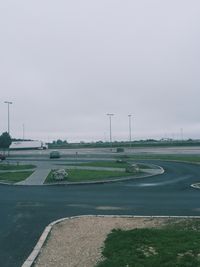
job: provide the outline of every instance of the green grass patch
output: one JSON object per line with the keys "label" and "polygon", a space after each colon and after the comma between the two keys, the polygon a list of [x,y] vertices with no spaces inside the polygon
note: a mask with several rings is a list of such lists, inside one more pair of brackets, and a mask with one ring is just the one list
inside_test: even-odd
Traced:
{"label": "green grass patch", "polygon": [[[128,173],[120,171],[114,171],[96,170],[84,170],[72,169],[67,170],[67,171],[69,175],[68,176],[66,179],[66,181],[73,182],[92,181],[102,180],[115,178],[126,177],[131,176],[129,177],[136,175],[133,173]],[[53,179],[51,174],[53,173],[51,172],[50,172],[45,181],[47,183],[57,182],[57,180]]]}
{"label": "green grass patch", "polygon": [[128,163],[123,163],[125,162],[119,163],[118,163],[115,161],[92,161],[94,162],[89,162],[78,164],[79,166],[83,166],[98,167],[103,167],[118,168],[126,168],[128,165]]}
{"label": "green grass patch", "polygon": [[0,170],[17,170],[32,169],[37,167],[34,165],[29,164],[25,165],[13,164],[0,164]]}
{"label": "green grass patch", "polygon": [[90,161],[92,162],[87,162],[81,163],[77,162],[77,163],[57,164],[58,165],[63,165],[67,167],[67,165],[76,166],[82,166],[95,167],[118,168],[125,168],[129,165],[128,164],[127,162],[119,163],[115,162],[117,161]]}
{"label": "green grass patch", "polygon": [[163,160],[167,160],[182,161],[189,162],[200,163],[200,155],[176,155],[168,154],[170,155],[156,154],[153,155],[151,154],[147,155],[128,155],[120,156],[116,157],[116,158],[124,160],[129,160],[127,161],[134,160],[143,160],[147,159],[152,160],[152,159]]}
{"label": "green grass patch", "polygon": [[108,236],[105,242],[105,246],[102,253],[104,258],[104,260],[96,265],[96,267],[162,267],[200,267],[200,222],[184,221],[186,222],[176,223],[159,229],[157,228],[150,228],[127,230],[113,230]]}
{"label": "green grass patch", "polygon": [[[98,167],[115,168],[126,168],[131,165],[129,164],[134,164],[134,162],[124,162],[120,163],[115,161],[92,161],[94,162],[77,163],[70,164],[70,165],[75,166],[81,166],[94,167]],[[152,168],[149,165],[141,163],[137,163],[138,167],[143,169],[147,169]],[[57,164],[59,165],[63,165],[67,167],[67,165],[65,164]]]}
{"label": "green grass patch", "polygon": [[4,182],[8,182],[13,183],[18,182],[24,180],[30,176],[33,172],[34,171],[24,171],[20,172],[10,172],[0,173],[0,181]]}

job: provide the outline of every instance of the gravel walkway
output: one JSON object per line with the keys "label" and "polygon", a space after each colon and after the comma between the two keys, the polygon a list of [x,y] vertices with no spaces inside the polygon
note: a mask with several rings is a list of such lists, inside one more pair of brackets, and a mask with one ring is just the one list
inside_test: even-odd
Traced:
{"label": "gravel walkway", "polygon": [[94,267],[97,262],[101,260],[101,249],[108,233],[115,228],[130,229],[148,227],[157,227],[169,220],[165,218],[122,218],[100,217],[81,217],[83,218],[78,218],[67,220],[54,226],[47,242],[36,261],[34,267]]}

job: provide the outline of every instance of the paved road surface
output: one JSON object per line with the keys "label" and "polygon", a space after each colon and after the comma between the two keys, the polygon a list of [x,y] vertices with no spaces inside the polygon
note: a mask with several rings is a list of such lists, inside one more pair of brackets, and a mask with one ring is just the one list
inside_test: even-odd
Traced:
{"label": "paved road surface", "polygon": [[121,183],[98,185],[72,186],[43,186],[39,187],[33,186],[28,187],[24,186],[0,186],[0,209],[1,213],[0,226],[0,267],[19,267],[32,250],[42,232],[47,224],[56,219],[68,216],[87,214],[121,214],[144,215],[200,215],[200,190],[191,189],[190,184],[196,182],[200,182],[200,166],[190,164],[155,161],[147,161],[161,166],[166,170],[165,174],[159,176]]}
{"label": "paved road surface", "polygon": [[[182,146],[178,147],[178,146],[157,147],[153,146],[154,147],[139,147],[125,148],[125,152],[127,153],[134,154],[144,154],[142,153],[149,154],[194,154],[192,155],[200,154],[200,147],[198,146]],[[67,148],[69,149],[58,149],[62,156],[67,155],[65,156],[73,155],[77,157],[84,155],[84,156],[93,154],[97,156],[102,156],[100,155],[108,156],[116,154],[116,148],[111,149],[109,148],[87,148],[71,149]],[[52,149],[49,149],[45,150],[21,150],[11,151],[10,154],[12,156],[20,156],[22,155],[31,156],[34,154],[38,156],[42,156],[47,155],[45,156],[49,157],[49,154]],[[119,152],[118,155],[120,154]]]}

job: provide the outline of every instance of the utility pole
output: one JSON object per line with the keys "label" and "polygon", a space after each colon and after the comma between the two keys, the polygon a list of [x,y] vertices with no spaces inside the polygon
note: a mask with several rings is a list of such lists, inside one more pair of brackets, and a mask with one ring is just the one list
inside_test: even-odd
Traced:
{"label": "utility pole", "polygon": [[132,135],[131,122],[131,116],[133,115],[130,114],[128,115],[129,119],[129,136],[130,148],[132,144]]}
{"label": "utility pole", "polygon": [[110,132],[110,146],[112,150],[112,116],[114,116],[114,114],[110,113],[107,114],[107,115],[109,118]]}
{"label": "utility pole", "polygon": [[8,101],[4,101],[5,104],[7,104],[8,112],[8,134],[10,134],[10,110],[9,107],[11,103],[12,105],[12,102]]}

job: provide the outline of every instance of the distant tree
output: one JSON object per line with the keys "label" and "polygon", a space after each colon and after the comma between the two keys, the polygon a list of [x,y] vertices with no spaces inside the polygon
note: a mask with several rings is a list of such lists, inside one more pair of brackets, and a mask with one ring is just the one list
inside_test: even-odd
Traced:
{"label": "distant tree", "polygon": [[59,139],[56,141],[57,145],[62,145],[63,143],[63,141]]}
{"label": "distant tree", "polygon": [[103,144],[103,141],[99,140],[101,141],[97,141],[96,144]]}
{"label": "distant tree", "polygon": [[8,149],[12,142],[11,136],[10,136],[8,132],[4,132],[0,137],[0,148],[6,150],[4,149]]}

